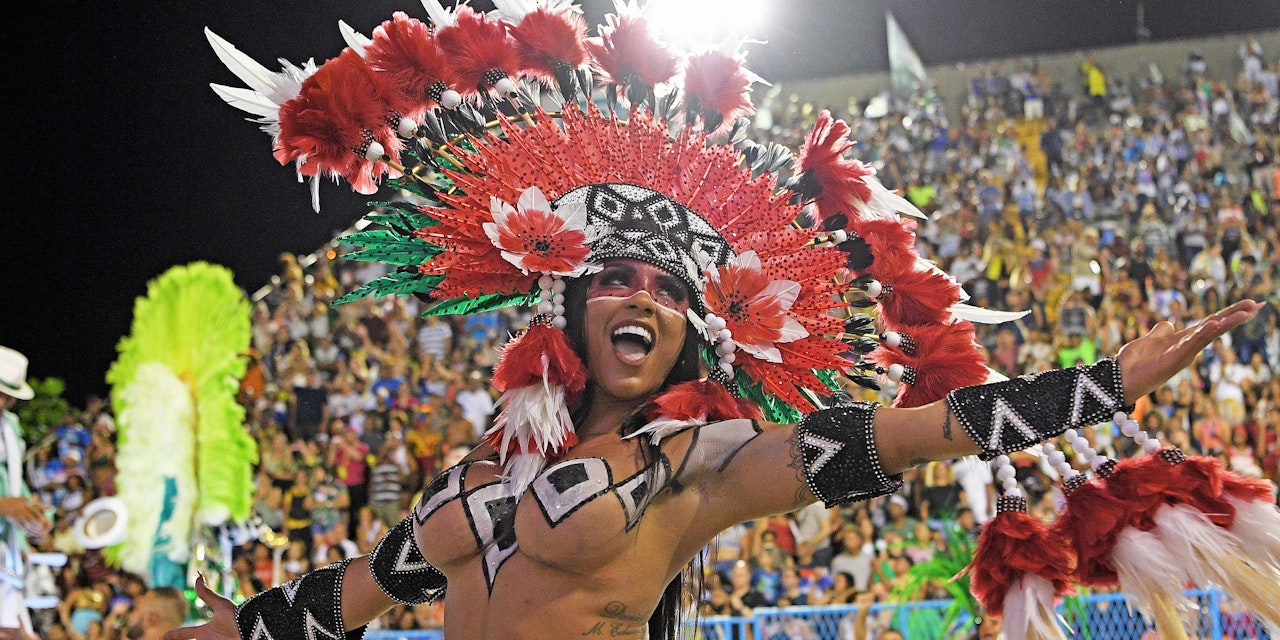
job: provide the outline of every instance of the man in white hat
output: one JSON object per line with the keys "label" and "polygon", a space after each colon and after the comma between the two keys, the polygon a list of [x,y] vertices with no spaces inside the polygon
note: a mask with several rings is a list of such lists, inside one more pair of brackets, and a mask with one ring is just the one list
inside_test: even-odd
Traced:
{"label": "man in white hat", "polygon": [[25,449],[17,416],[9,411],[18,400],[28,400],[34,396],[34,390],[25,382],[28,359],[18,351],[0,345],[0,638],[23,636],[14,634],[13,630],[18,629],[31,633],[32,629],[24,599],[23,582],[24,567],[22,554],[26,544],[25,535],[41,536],[48,532],[50,525],[42,504],[31,496],[22,476]]}

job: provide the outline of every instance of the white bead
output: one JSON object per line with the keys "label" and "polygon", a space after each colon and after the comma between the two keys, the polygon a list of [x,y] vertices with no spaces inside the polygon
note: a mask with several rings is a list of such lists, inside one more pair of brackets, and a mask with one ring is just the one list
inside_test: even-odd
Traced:
{"label": "white bead", "polygon": [[1144,451],[1149,454],[1154,454],[1160,451],[1162,447],[1159,441],[1155,439],[1149,439],[1144,445]]}
{"label": "white bead", "polygon": [[539,302],[537,306],[537,314],[550,314],[553,312],[554,306],[549,300],[544,300]]}
{"label": "white bead", "polygon": [[563,316],[566,310],[564,304],[557,304],[553,303],[552,314],[556,316]]}
{"label": "white bead", "polygon": [[845,242],[848,238],[848,233],[844,230],[835,230],[831,235],[831,239],[835,244],[839,244]]}
{"label": "white bead", "polygon": [[1015,498],[1020,497],[1020,493],[1016,487],[1006,487],[1005,491],[1004,496],[1008,498]]}
{"label": "white bead", "polygon": [[1090,465],[1095,471],[1108,461],[1105,456],[1098,456],[1090,461]]}
{"label": "white bead", "polygon": [[1044,442],[1040,445],[1042,450],[1046,455],[1051,453],[1057,450],[1056,445],[1051,442]]}
{"label": "white bead", "polygon": [[550,275],[542,275],[538,280],[538,284],[540,289],[547,290],[551,289],[554,285],[555,279]]}
{"label": "white bead", "polygon": [[495,84],[494,87],[501,95],[509,95],[515,93],[515,82],[509,77],[504,77]]}
{"label": "white bead", "polygon": [[1048,455],[1047,459],[1049,463],[1055,467],[1065,462],[1066,457],[1064,453],[1056,450]]}
{"label": "white bead", "polygon": [[553,303],[559,305],[563,305],[565,302],[565,296],[561,293],[554,293],[551,298]]}
{"label": "white bead", "polygon": [[726,328],[726,321],[722,318],[718,317],[713,314],[707,314],[706,321],[711,331],[716,332],[720,332]]}
{"label": "white bead", "polygon": [[553,295],[549,289],[544,288],[539,291],[539,296],[540,300],[545,301],[550,301]]}
{"label": "white bead", "polygon": [[1135,443],[1139,445],[1144,445],[1149,439],[1148,434],[1144,431],[1139,431],[1132,436]]}
{"label": "white bead", "polygon": [[1011,478],[1003,481],[1002,485],[1005,489],[1007,491],[1015,490],[1018,486],[1017,480]]}
{"label": "white bead", "polygon": [[865,290],[868,296],[872,298],[878,297],[883,292],[882,284],[876,280],[871,280],[866,286]]}
{"label": "white bead", "polygon": [[732,353],[728,353],[720,356],[719,362],[733,364],[736,360],[736,354]]}
{"label": "white bead", "polygon": [[1140,426],[1135,420],[1127,419],[1120,423],[1122,433],[1127,437],[1133,438],[1140,429]]}
{"label": "white bead", "polygon": [[440,104],[447,109],[454,109],[460,105],[462,101],[460,93],[452,89],[444,91],[441,95]]}
{"label": "white bead", "polygon": [[723,356],[731,354],[736,351],[737,345],[731,340],[717,343],[716,349],[717,355]]}
{"label": "white bead", "polygon": [[723,359],[718,365],[721,370],[726,373],[729,377],[733,378],[733,370],[732,363],[728,362],[724,362]]}
{"label": "white bead", "polygon": [[1086,447],[1081,454],[1081,458],[1087,461],[1091,461],[1098,457],[1098,454],[1095,448],[1090,447]]}
{"label": "white bead", "polygon": [[397,128],[397,133],[404,138],[411,138],[415,136],[417,131],[418,125],[414,120],[406,117],[402,117],[399,122]]}
{"label": "white bead", "polygon": [[896,382],[900,382],[905,370],[904,366],[900,364],[894,363],[889,366],[887,370],[887,374],[890,379]]}
{"label": "white bead", "polygon": [[556,328],[562,330],[567,326],[567,322],[564,316],[554,316],[552,319],[552,325]]}
{"label": "white bead", "polygon": [[1011,466],[1006,465],[999,468],[997,472],[997,477],[1003,480],[1007,480],[1011,478],[1015,477],[1016,473],[1015,469]]}
{"label": "white bead", "polygon": [[1067,430],[1063,433],[1063,437],[1069,442],[1074,441],[1079,435],[1076,429],[1072,428]]}
{"label": "white bead", "polygon": [[1002,454],[993,459],[993,463],[998,467],[1002,467],[1011,464],[1011,459],[1006,455]]}
{"label": "white bead", "polygon": [[1124,422],[1128,417],[1126,413],[1122,411],[1118,411],[1113,414],[1113,422],[1119,424]]}
{"label": "white bead", "polygon": [[566,289],[566,284],[564,280],[560,278],[553,278],[551,288],[553,292],[559,294],[563,294]]}
{"label": "white bead", "polygon": [[726,342],[732,340],[733,335],[731,330],[727,329],[718,330],[717,337],[719,341]]}
{"label": "white bead", "polygon": [[901,345],[902,337],[900,333],[893,331],[889,331],[884,334],[884,339],[885,343],[892,347],[897,347]]}
{"label": "white bead", "polygon": [[364,156],[365,159],[372,162],[380,161],[385,153],[385,147],[375,140],[370,142]]}

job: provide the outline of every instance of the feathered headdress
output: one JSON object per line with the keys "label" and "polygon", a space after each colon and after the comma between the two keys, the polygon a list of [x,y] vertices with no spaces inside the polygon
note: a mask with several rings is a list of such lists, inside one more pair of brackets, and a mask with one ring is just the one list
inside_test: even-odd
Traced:
{"label": "feathered headdress", "polygon": [[[321,67],[281,109],[277,158],[298,162],[303,172],[343,176],[362,192],[408,165],[394,187],[417,194],[427,206],[390,201],[369,218],[376,226],[345,238],[363,250],[352,258],[390,263],[396,270],[347,296],[413,294],[431,302],[428,314],[468,314],[518,303],[535,307],[534,323],[504,347],[493,377],[505,407],[484,440],[496,448],[518,490],[576,441],[568,409],[586,386],[587,372],[563,333],[566,281],[589,275],[611,257],[648,261],[684,281],[694,295],[688,321],[701,340],[701,357],[710,376],[665,390],[641,409],[646,424],[633,433],[656,440],[688,426],[742,416],[790,422],[842,398],[847,381],[876,389],[886,377],[900,382],[899,403],[912,406],[937,400],[952,388],[983,382],[987,373],[977,348],[959,284],[915,254],[914,206],[880,185],[870,168],[849,158],[848,127],[823,113],[795,164],[785,147],[749,141],[750,86],[759,79],[745,68],[742,52],[728,45],[688,56],[665,45],[633,3],[620,2],[594,38],[588,38],[578,10],[565,0],[502,0],[492,16],[424,0],[432,27],[399,13],[366,38],[343,26],[350,49]],[[817,221],[804,212],[816,202]],[[597,89],[608,110],[596,108]]]}

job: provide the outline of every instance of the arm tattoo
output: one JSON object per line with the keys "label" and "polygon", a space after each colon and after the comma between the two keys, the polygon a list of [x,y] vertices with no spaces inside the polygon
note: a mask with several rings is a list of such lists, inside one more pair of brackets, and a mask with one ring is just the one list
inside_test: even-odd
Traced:
{"label": "arm tattoo", "polygon": [[949,441],[953,440],[951,426],[951,412],[949,407],[944,407],[944,414],[943,437]]}
{"label": "arm tattoo", "polygon": [[808,498],[811,493],[808,486],[804,470],[804,452],[800,442],[799,430],[793,428],[786,441],[790,449],[791,460],[787,466],[794,471],[799,487],[796,492],[794,505],[797,507],[802,506],[809,501]]}

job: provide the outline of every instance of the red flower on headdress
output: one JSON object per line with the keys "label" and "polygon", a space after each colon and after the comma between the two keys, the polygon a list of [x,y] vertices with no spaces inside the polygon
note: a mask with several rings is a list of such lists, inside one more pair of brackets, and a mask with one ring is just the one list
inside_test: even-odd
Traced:
{"label": "red flower on headdress", "polygon": [[491,212],[494,222],[483,223],[483,230],[494,246],[500,249],[502,257],[525,273],[534,272],[574,277],[597,271],[599,266],[584,262],[591,251],[589,245],[600,234],[586,225],[587,211],[583,203],[565,204],[553,210],[542,191],[536,187],[530,187],[521,194],[516,208],[496,197],[491,197]]}
{"label": "red flower on headdress", "polygon": [[734,341],[740,348],[758,359],[776,363],[782,362],[781,352],[774,344],[790,342],[807,337],[809,332],[788,313],[801,292],[801,286],[794,281],[770,279],[762,270],[760,260],[754,251],[746,251],[724,266],[709,272],[706,299],[707,308],[724,319]]}

